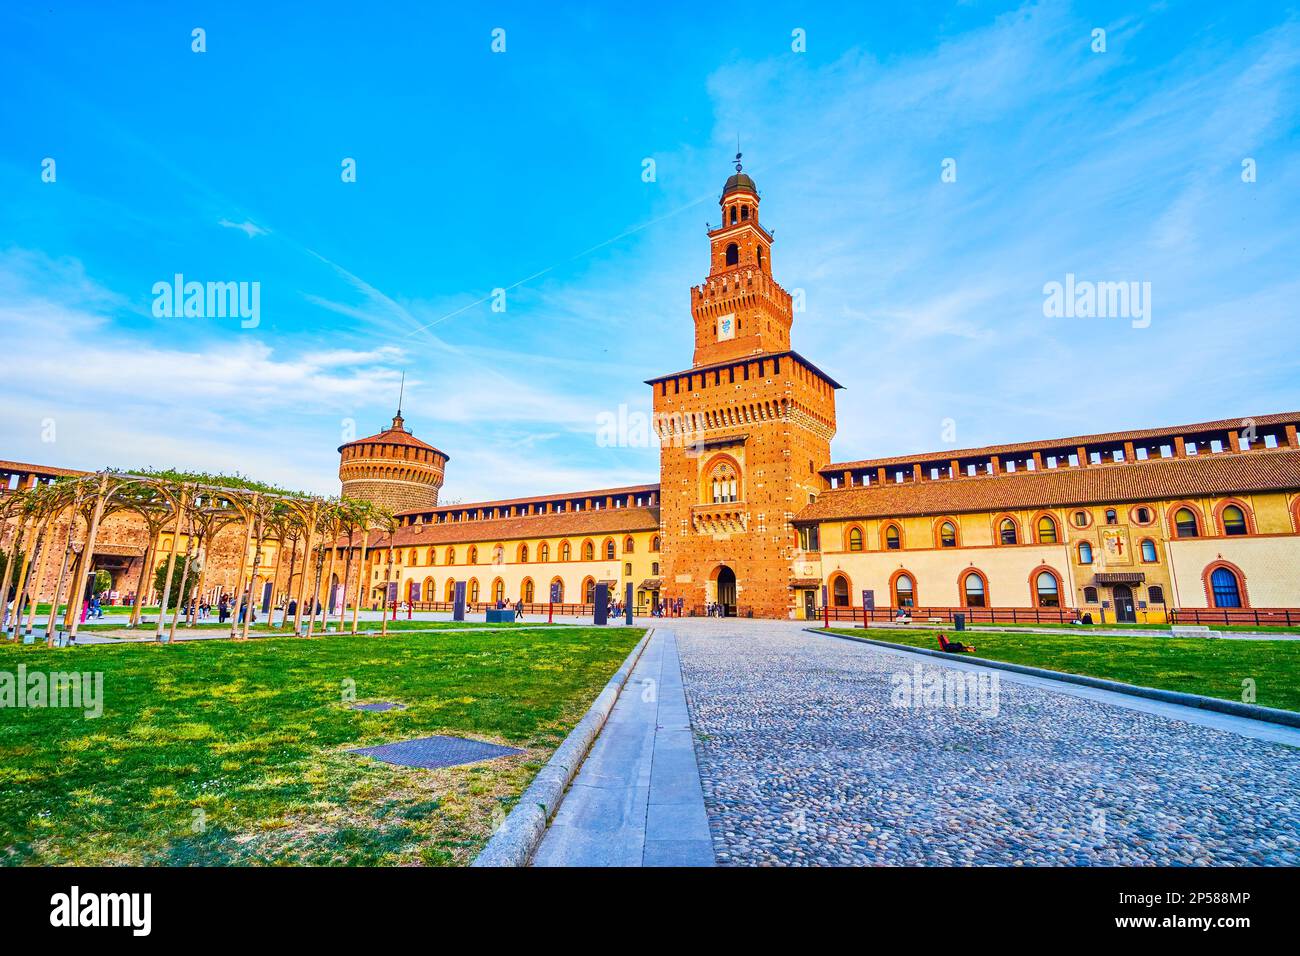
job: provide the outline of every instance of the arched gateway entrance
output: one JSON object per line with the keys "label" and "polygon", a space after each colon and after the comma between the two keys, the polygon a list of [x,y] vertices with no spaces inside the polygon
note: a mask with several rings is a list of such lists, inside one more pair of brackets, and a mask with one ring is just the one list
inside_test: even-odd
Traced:
{"label": "arched gateway entrance", "polygon": [[723,565],[718,570],[716,580],[716,588],[717,592],[716,601],[723,607],[725,616],[736,616],[737,588],[735,572],[729,566]]}

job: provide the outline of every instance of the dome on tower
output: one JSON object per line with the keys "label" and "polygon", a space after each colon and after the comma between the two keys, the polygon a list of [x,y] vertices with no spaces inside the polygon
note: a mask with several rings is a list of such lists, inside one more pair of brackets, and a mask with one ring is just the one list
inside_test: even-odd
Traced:
{"label": "dome on tower", "polygon": [[736,191],[747,191],[757,195],[757,189],[753,180],[748,174],[738,171],[727,179],[723,190],[724,195]]}
{"label": "dome on tower", "polygon": [[742,153],[738,151],[735,158],[735,172],[726,181],[723,192],[724,197],[730,193],[743,191],[758,196],[757,186],[751,177],[743,172],[741,163]]}

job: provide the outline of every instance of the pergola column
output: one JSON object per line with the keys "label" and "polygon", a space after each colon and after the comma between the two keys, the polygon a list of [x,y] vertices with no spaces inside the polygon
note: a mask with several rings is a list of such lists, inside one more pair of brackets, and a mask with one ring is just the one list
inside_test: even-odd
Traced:
{"label": "pergola column", "polygon": [[[252,538],[252,513],[241,508],[245,523],[245,537],[240,559],[240,564],[234,594],[234,605],[231,618],[230,635],[232,639],[237,637],[239,622],[239,606],[243,596],[243,589],[248,560],[248,553]],[[255,494],[253,501],[255,508],[257,499]]]}
{"label": "pergola column", "polygon": [[[101,476],[96,493],[95,507],[89,528],[81,562],[81,573],[79,577],[83,590],[86,573],[94,574],[93,557],[98,531],[108,497],[107,480],[106,476]],[[70,639],[75,641],[82,615],[74,611],[69,631]],[[70,611],[72,603],[70,599]]]}
{"label": "pergola column", "polygon": [[315,509],[307,526],[304,542],[304,557],[302,570],[300,576],[293,626],[293,631],[296,636],[300,635],[303,603],[306,597],[311,561],[312,548],[315,542],[315,528],[316,520]]}
{"label": "pergola column", "polygon": [[[53,547],[54,530],[53,521],[47,515],[42,521],[40,530],[34,542],[35,547],[40,552],[34,571],[29,569],[21,583],[22,587],[15,605],[15,641],[19,630],[24,629],[26,634],[32,633],[39,597],[40,584],[45,575],[48,564],[48,556]],[[30,594],[31,605],[27,612],[25,630],[23,626],[23,616],[20,609],[27,600]]]}
{"label": "pergola column", "polygon": [[73,546],[73,540],[77,519],[77,512],[80,502],[79,496],[70,507],[70,514],[67,535],[62,562],[56,581],[46,628],[46,636],[47,646],[53,646],[54,630],[63,583],[67,573],[69,561]]}
{"label": "pergola column", "polygon": [[167,606],[169,599],[179,541],[180,532],[185,505],[186,491],[183,484],[175,502],[176,510],[172,534],[172,545],[170,549],[165,575],[163,592],[160,598],[159,615],[156,630],[156,640],[162,642],[166,628]]}

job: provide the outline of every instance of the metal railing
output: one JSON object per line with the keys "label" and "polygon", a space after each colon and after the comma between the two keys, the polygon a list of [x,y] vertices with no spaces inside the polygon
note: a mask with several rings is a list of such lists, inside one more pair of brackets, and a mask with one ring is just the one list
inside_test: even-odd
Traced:
{"label": "metal railing", "polygon": [[1300,609],[1288,608],[1213,608],[1211,609],[1171,609],[1170,620],[1173,625],[1215,625],[1300,626]]}
{"label": "metal railing", "polygon": [[[986,623],[1070,623],[1081,616],[1077,609],[1067,608],[964,607],[912,607],[903,609],[909,613],[913,623],[924,623],[934,618],[945,623],[953,623],[955,614],[963,614],[967,624]],[[899,608],[876,608],[864,611],[862,607],[817,608],[817,619],[825,619],[828,609],[830,621],[860,621],[891,622],[897,619]]]}

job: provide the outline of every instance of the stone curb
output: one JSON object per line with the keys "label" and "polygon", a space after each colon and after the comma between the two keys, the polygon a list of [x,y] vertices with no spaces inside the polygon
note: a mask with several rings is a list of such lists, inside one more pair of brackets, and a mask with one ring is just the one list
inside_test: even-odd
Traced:
{"label": "stone curb", "polygon": [[585,714],[539,772],[513,809],[471,865],[475,867],[522,867],[527,865],[545,833],[549,821],[557,811],[570,784],[607,719],[655,629],[651,627],[609,681]]}
{"label": "stone curb", "polygon": [[1140,686],[1121,682],[961,654],[955,654],[875,639],[835,633],[819,628],[805,628],[805,632],[938,658],[950,661],[957,660],[992,668],[1155,700],[1265,722],[1300,728],[1300,712],[1296,712],[1187,693]]}

